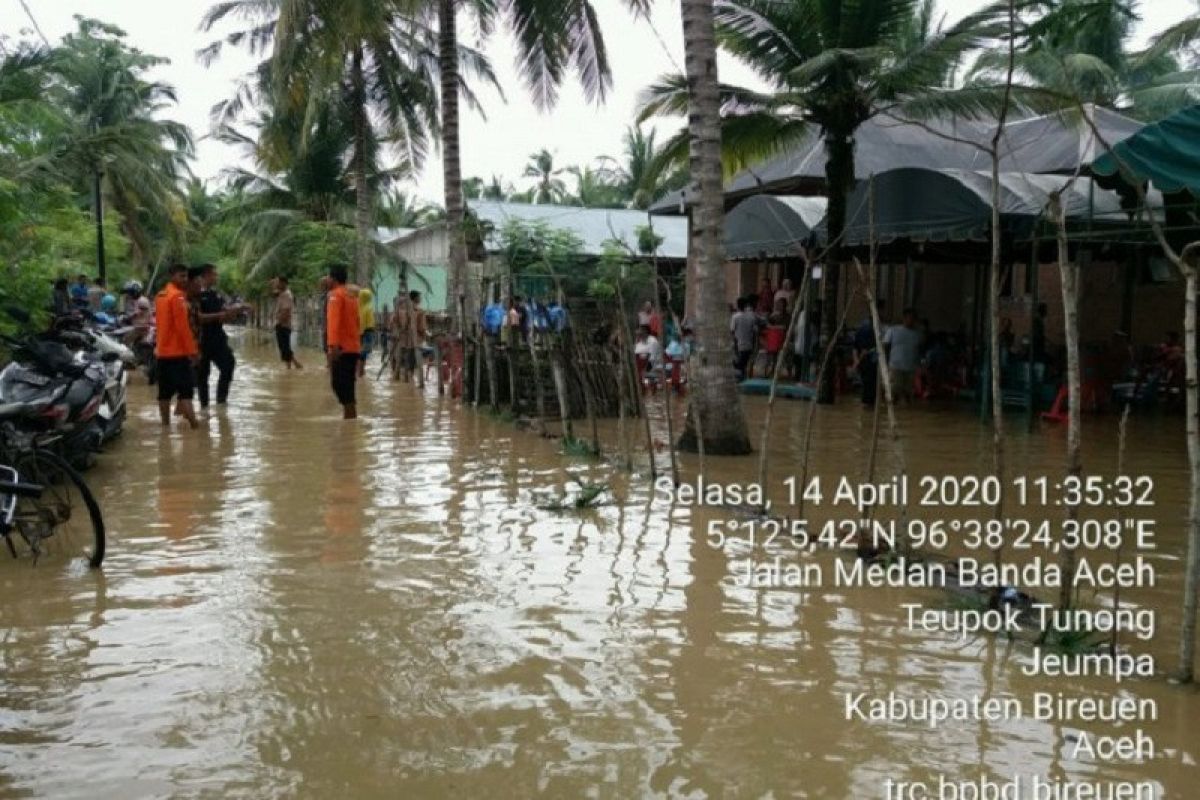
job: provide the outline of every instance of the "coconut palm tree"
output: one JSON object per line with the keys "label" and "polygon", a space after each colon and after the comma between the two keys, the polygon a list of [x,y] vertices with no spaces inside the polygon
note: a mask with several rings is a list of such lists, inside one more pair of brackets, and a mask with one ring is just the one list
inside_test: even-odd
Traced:
{"label": "coconut palm tree", "polygon": [[440,207],[426,203],[399,190],[393,190],[382,195],[378,211],[378,223],[391,228],[418,228],[444,218],[444,212]]}
{"label": "coconut palm tree", "polygon": [[567,203],[592,208],[623,208],[626,204],[624,185],[621,174],[608,165],[609,159],[600,158],[596,165],[572,166],[565,170],[575,178],[575,191],[565,198]]}
{"label": "coconut palm tree", "polygon": [[661,150],[656,144],[657,130],[645,131],[640,124],[628,126],[623,137],[622,161],[619,167],[623,192],[631,208],[645,209],[668,192],[683,188],[687,183],[687,168],[661,158]]}
{"label": "coconut palm tree", "polygon": [[[852,4],[807,0],[725,0],[716,5],[714,15],[717,41],[723,48],[750,66],[770,88],[764,92],[722,83],[718,99],[722,109],[721,144],[726,169],[740,169],[792,145],[814,129],[821,131],[827,156],[825,171],[830,247],[823,279],[824,308],[834,308],[840,271],[838,243],[846,222],[846,199],[855,177],[854,136],[859,126],[884,110],[915,119],[953,113],[961,115],[991,113],[1001,104],[1000,87],[976,86],[956,92],[943,89],[944,80],[965,55],[1003,32],[1004,4],[991,5],[927,36],[914,36],[923,27],[913,21],[925,12],[923,0],[862,0]],[[669,74],[644,91],[640,118],[688,113],[689,77]],[[664,158],[680,158],[689,139],[682,133],[665,145]],[[836,313],[822,315],[825,337],[831,334]],[[832,400],[832,385],[823,379],[821,397]]]}
{"label": "coconut palm tree", "polygon": [[1152,60],[1165,55],[1180,55],[1189,67],[1195,68],[1200,67],[1200,50],[1197,46],[1200,41],[1200,2],[1193,0],[1197,10],[1193,15],[1165,29],[1153,36],[1147,49],[1135,55],[1136,60],[1147,59]]}
{"label": "coconut palm tree", "polygon": [[[341,106],[351,124],[349,169],[355,190],[356,280],[369,282],[373,248],[375,174],[371,172],[372,152],[390,149],[398,158],[401,171],[417,170],[424,158],[438,114],[437,92],[440,51],[436,34],[412,0],[229,0],[213,6],[204,16],[201,27],[208,30],[235,15],[251,21],[251,27],[236,31],[202,51],[203,58],[216,58],[225,44],[249,47],[253,53],[269,54],[257,86],[248,92],[252,97],[256,90],[277,108],[294,110],[311,119],[322,106]],[[449,51],[457,88],[473,103],[471,89],[458,86],[460,75],[496,82],[485,57],[471,48],[457,46]]]}
{"label": "coconut palm tree", "polygon": [[[279,274],[310,279],[331,260],[345,260],[361,249],[354,226],[357,209],[357,191],[345,182],[344,168],[348,141],[352,136],[352,123],[335,108],[320,109],[315,119],[307,123],[296,115],[277,115],[270,110],[262,112],[249,133],[228,125],[217,126],[214,138],[240,148],[251,166],[228,168],[221,173],[229,194],[213,219],[240,221],[234,239],[238,260],[246,268],[245,278],[254,280]],[[389,263],[403,270],[405,266],[389,248],[371,238],[369,252],[372,263]],[[386,219],[397,211],[398,195],[385,195],[378,213]],[[385,184],[391,177],[373,162],[368,165],[374,181]]]}
{"label": "coconut palm tree", "polygon": [[680,448],[718,455],[739,455],[751,452],[747,425],[736,387],[735,375],[729,354],[725,304],[723,241],[723,196],[721,158],[722,135],[713,0],[681,0],[686,76],[684,80],[689,124],[690,172],[698,187],[698,199],[693,211],[691,233],[697,260],[695,321],[699,347],[689,366],[693,374],[686,425],[679,444]]}
{"label": "coconut palm tree", "polygon": [[522,177],[534,179],[533,194],[533,202],[539,204],[554,204],[562,202],[567,193],[566,186],[560,177],[566,170],[562,168],[557,168],[554,164],[554,155],[544,148],[530,155]]}
{"label": "coconut palm tree", "polygon": [[0,108],[6,111],[17,104],[37,102],[45,99],[48,75],[45,68],[49,59],[49,50],[31,46],[26,43],[21,43],[4,53],[0,61]]}
{"label": "coconut palm tree", "polygon": [[103,237],[104,204],[106,199],[120,212],[122,229],[131,242],[133,261],[145,269],[153,250],[147,228],[150,223],[167,230],[182,227],[184,206],[181,183],[190,173],[188,162],[194,152],[189,128],[160,116],[176,100],[173,86],[144,79],[147,72],[166,61],[127,47],[120,28],[88,19],[79,19],[77,31],[65,37],[61,45],[52,52],[45,66],[55,79],[48,96],[61,112],[63,124],[51,141],[46,155],[28,164],[29,170],[52,170],[80,188],[90,187],[96,219],[98,275],[106,277]]}
{"label": "coconut palm tree", "polygon": [[[467,250],[461,166],[459,120],[459,96],[461,89],[454,53],[457,43],[457,14],[462,11],[474,17],[477,29],[488,35],[501,23],[511,31],[517,47],[516,60],[518,73],[538,108],[546,111],[555,105],[557,92],[567,71],[577,73],[587,98],[601,101],[612,83],[607,53],[591,0],[507,0],[498,4],[495,0],[435,0],[440,52],[441,105],[440,132],[442,149],[444,194],[449,236],[449,281],[451,297],[462,297],[466,286]],[[650,0],[624,0],[631,9],[645,12]],[[457,302],[451,302],[452,314],[457,310]]]}
{"label": "coconut palm tree", "polygon": [[[1024,24],[1023,44],[1015,61],[1021,81],[1085,103],[1107,107],[1147,120],[1160,118],[1200,101],[1200,70],[1181,68],[1175,52],[1186,45],[1187,20],[1160,34],[1149,49],[1136,53],[1130,48],[1133,26],[1139,19],[1136,0],[1047,0],[1034,6],[1035,16]],[[992,51],[983,52],[972,67],[971,77],[991,81],[1008,69],[1007,53]]]}

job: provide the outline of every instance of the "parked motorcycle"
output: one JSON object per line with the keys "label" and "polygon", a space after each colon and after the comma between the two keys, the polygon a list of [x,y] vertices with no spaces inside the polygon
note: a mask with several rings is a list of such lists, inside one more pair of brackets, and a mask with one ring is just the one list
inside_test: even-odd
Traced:
{"label": "parked motorcycle", "polygon": [[74,353],[60,342],[27,336],[23,338],[3,337],[13,354],[13,360],[0,371],[0,404],[16,403],[38,409],[37,413],[22,417],[21,424],[36,432],[55,432],[58,436],[57,449],[76,469],[85,469],[94,463],[94,456],[105,440],[119,432],[124,416],[124,397],[119,398],[120,406],[110,405],[111,414],[107,420],[99,415],[104,404],[109,380],[105,363],[119,360],[110,355],[96,358]]}
{"label": "parked motorcycle", "polygon": [[60,342],[75,351],[75,360],[82,364],[99,363],[103,366],[105,377],[105,387],[104,396],[98,411],[98,425],[102,445],[120,435],[127,415],[126,405],[128,380],[127,365],[132,365],[135,359],[131,350],[104,331],[86,326],[76,329],[59,325],[56,331],[48,336],[51,340]]}

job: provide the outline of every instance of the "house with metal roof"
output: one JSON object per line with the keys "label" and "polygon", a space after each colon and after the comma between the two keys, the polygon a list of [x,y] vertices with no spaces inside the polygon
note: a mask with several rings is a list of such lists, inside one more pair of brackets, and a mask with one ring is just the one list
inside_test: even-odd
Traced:
{"label": "house with metal roof", "polygon": [[[511,221],[538,224],[573,234],[580,241],[580,255],[599,258],[610,242],[617,242],[634,257],[638,257],[638,230],[649,225],[662,241],[656,254],[659,264],[669,269],[678,269],[687,261],[687,220],[679,217],[651,217],[644,210],[604,209],[556,205],[540,205],[499,201],[467,200],[468,211],[478,223],[480,240],[473,254],[472,275],[482,277],[485,262],[500,252],[502,230]],[[382,267],[377,270],[377,295],[383,303],[390,303],[404,285],[425,294],[426,309],[443,312],[446,308],[449,243],[445,222],[438,222],[384,240],[407,264],[406,275],[401,275],[393,268]],[[476,289],[479,279],[468,281]]]}

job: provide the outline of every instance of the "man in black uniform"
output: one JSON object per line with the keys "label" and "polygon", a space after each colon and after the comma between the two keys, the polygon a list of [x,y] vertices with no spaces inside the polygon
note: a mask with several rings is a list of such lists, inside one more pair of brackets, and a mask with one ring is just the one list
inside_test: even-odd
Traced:
{"label": "man in black uniform", "polygon": [[216,395],[217,404],[226,404],[236,362],[222,323],[233,319],[244,310],[241,306],[226,307],[224,299],[217,289],[218,274],[215,265],[209,263],[201,266],[201,279],[202,289],[199,299],[200,343],[200,358],[197,368],[197,390],[201,408],[207,408],[209,401],[209,377],[211,368],[214,364],[219,372]]}

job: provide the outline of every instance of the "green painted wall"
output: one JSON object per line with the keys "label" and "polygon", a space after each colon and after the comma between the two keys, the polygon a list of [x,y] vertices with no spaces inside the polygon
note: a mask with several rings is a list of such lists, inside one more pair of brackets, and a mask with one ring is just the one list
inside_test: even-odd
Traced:
{"label": "green painted wall", "polygon": [[[440,312],[445,310],[447,289],[447,275],[444,265],[413,265],[410,269],[408,289],[420,291],[422,295],[422,305],[429,312]],[[374,284],[377,308],[392,307],[399,290],[398,269],[389,265],[381,265],[376,268]]]}

